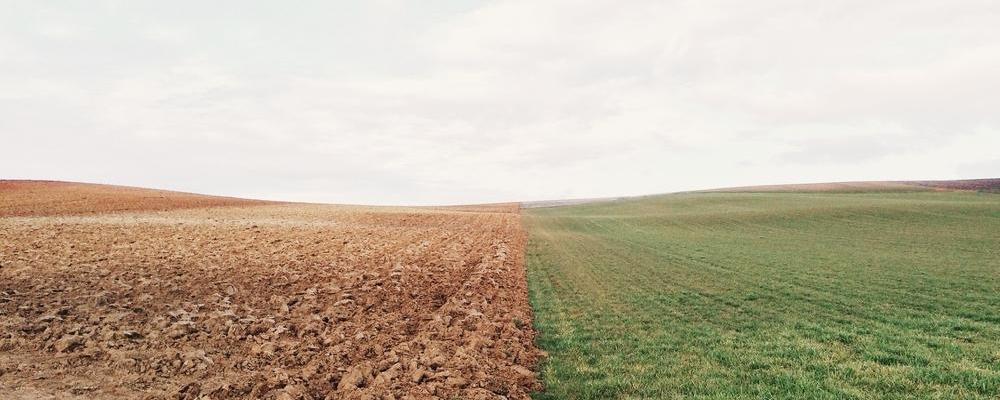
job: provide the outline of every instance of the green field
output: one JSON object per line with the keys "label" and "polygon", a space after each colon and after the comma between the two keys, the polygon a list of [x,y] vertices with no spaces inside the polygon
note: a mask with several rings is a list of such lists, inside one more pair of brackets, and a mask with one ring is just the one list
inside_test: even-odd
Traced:
{"label": "green field", "polygon": [[836,193],[679,194],[577,206],[531,209],[524,213],[530,236],[527,257],[530,293],[541,347],[550,354],[541,371],[546,390],[538,399],[675,398],[771,399],[910,399],[1000,399],[1000,194],[922,192],[918,193]]}

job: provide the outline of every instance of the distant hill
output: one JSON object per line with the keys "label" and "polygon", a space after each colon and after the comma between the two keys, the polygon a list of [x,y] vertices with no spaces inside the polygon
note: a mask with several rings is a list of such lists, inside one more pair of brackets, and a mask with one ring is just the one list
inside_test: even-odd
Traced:
{"label": "distant hill", "polygon": [[134,211],[150,211],[192,208],[264,204],[269,203],[264,201],[205,195],[171,191],[110,185],[54,181],[20,180],[0,180],[0,217],[15,216],[41,216],[87,214]]}
{"label": "distant hill", "polygon": [[[72,215],[136,211],[162,211],[176,209],[270,204],[275,202],[198,194],[173,191],[122,186],[73,182],[34,180],[0,180],[0,217]],[[841,192],[846,193],[869,192],[960,191],[974,191],[1000,193],[1000,178],[983,179],[922,181],[871,181],[748,186],[694,191],[701,192],[752,193],[757,192]],[[521,202],[521,208],[538,208],[564,206],[645,197],[636,196]],[[480,211],[483,206],[493,210],[496,205],[431,207],[454,211],[460,210]],[[510,203],[507,207],[516,207],[516,203]]]}
{"label": "distant hill", "polygon": [[930,181],[917,181],[909,182],[912,184],[939,189],[956,190],[964,190],[986,192],[1000,192],[1000,178],[993,178],[989,179],[950,180]]}
{"label": "distant hill", "polygon": [[[927,191],[972,191],[1000,193],[1000,178],[990,178],[988,179],[949,180],[910,181],[867,181],[764,185],[699,190],[679,193],[750,193],[785,192],[789,193],[800,192],[856,193],[869,192],[904,192]],[[522,208],[540,208],[555,207],[633,199],[664,195],[668,193],[637,196],[596,198],[553,200],[522,202]]]}
{"label": "distant hill", "polygon": [[996,192],[1000,190],[1000,179],[971,179],[967,180],[906,181],[871,181],[849,182],[767,185],[726,188],[697,191],[700,192],[846,192],[901,192],[945,190]]}

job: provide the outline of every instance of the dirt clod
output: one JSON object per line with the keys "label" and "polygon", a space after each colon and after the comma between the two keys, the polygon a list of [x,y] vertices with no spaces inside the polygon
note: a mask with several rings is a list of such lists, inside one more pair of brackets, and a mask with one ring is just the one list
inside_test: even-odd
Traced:
{"label": "dirt clod", "polygon": [[364,363],[350,367],[341,379],[340,383],[338,385],[338,390],[344,391],[345,390],[352,390],[363,386],[369,380],[372,373],[372,367],[367,363]]}
{"label": "dirt clod", "polygon": [[66,353],[71,352],[79,348],[84,345],[85,341],[83,337],[75,335],[67,335],[60,339],[55,342],[53,346],[55,351],[62,353]]}

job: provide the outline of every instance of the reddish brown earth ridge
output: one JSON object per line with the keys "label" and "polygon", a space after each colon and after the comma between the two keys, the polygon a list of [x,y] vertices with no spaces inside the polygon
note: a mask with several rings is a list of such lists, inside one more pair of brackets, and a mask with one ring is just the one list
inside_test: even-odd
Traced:
{"label": "reddish brown earth ridge", "polygon": [[534,372],[538,359],[526,287],[523,254],[525,239],[517,204],[450,208],[386,208],[272,203],[121,187],[50,182],[0,181],[0,399],[126,398],[219,399],[237,398],[292,399],[407,399],[454,398],[472,399],[529,398],[529,393],[540,388]]}
{"label": "reddish brown earth ridge", "polygon": [[51,181],[22,181],[0,180],[0,217],[11,216],[30,216],[96,214],[112,212],[137,211],[163,211],[177,209],[243,205],[260,205],[269,203],[263,201],[214,196],[131,187]]}

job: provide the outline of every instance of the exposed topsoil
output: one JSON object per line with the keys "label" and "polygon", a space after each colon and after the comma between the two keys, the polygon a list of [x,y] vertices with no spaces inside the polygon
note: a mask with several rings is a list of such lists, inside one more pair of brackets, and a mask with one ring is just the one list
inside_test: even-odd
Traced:
{"label": "exposed topsoil", "polygon": [[[523,265],[524,237],[517,206],[483,206],[467,209],[373,208],[283,204],[159,211],[52,216],[51,190],[40,192],[36,207],[1,190],[5,218],[0,218],[0,398],[249,398],[282,399],[525,398],[540,386],[533,373],[537,360]],[[73,204],[73,210],[118,210],[97,196],[93,205]],[[187,200],[152,200],[155,208]],[[143,201],[123,200],[123,204],[145,208]],[[16,203],[17,218],[5,208]]]}
{"label": "exposed topsoil", "polygon": [[263,201],[213,196],[131,187],[52,181],[0,180],[0,217],[10,216],[95,214],[111,212],[169,210],[206,207],[260,205],[269,203]]}

